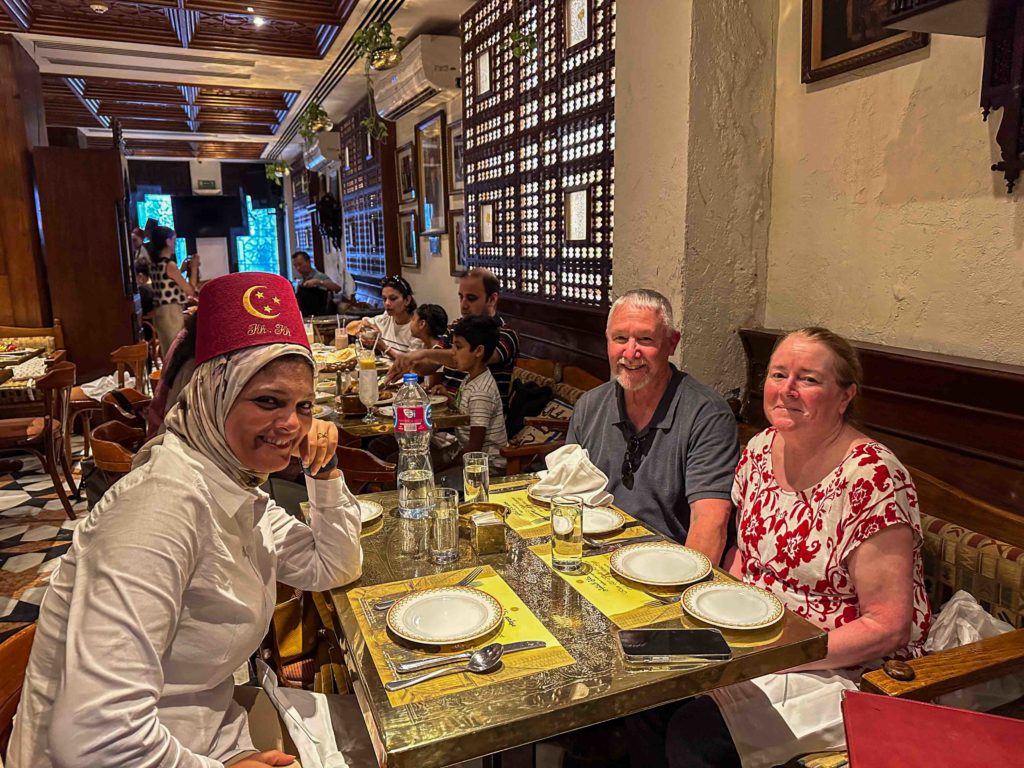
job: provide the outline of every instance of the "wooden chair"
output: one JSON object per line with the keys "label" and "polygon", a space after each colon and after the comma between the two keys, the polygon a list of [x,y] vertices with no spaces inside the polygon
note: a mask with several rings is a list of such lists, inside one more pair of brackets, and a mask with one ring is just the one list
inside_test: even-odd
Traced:
{"label": "wooden chair", "polygon": [[119,421],[129,426],[142,429],[146,429],[146,416],[152,398],[131,387],[108,392],[100,400],[101,404],[102,422]]}
{"label": "wooden chair", "polygon": [[76,366],[71,363],[64,362],[53,365],[48,373],[36,381],[36,388],[42,392],[44,397],[44,415],[0,420],[0,452],[27,451],[38,457],[48,472],[69,519],[74,519],[75,515],[57,470],[58,462],[62,465],[69,486],[75,491],[69,460],[64,448],[66,431],[70,428],[69,405],[69,394],[75,382]]}
{"label": "wooden chair", "polygon": [[364,449],[344,446],[339,446],[336,450],[339,468],[343,472],[347,486],[355,494],[384,490],[385,486],[393,487],[396,481],[396,465],[382,460]]}
{"label": "wooden chair", "polygon": [[129,426],[119,421],[115,420],[105,422],[93,430],[93,460],[96,466],[103,474],[108,484],[112,484],[131,470],[134,456],[145,441],[145,430]]}
{"label": "wooden chair", "polygon": [[26,670],[30,655],[36,629],[35,624],[31,624],[10,637],[0,645],[0,755],[6,754],[13,727],[13,719],[20,701]]}
{"label": "wooden chair", "polygon": [[[119,387],[124,389],[127,374],[131,373],[135,381],[135,387],[143,391],[148,384],[146,365],[148,357],[148,345],[144,341],[136,344],[119,347],[111,353],[111,360],[115,365],[115,371]],[[94,416],[99,416],[102,410],[102,405],[100,401],[88,396],[80,387],[75,387],[71,394],[71,406],[72,422],[69,428],[67,442],[65,448],[70,459],[70,436],[76,421],[81,420],[84,441],[82,457],[90,455],[91,425]]]}

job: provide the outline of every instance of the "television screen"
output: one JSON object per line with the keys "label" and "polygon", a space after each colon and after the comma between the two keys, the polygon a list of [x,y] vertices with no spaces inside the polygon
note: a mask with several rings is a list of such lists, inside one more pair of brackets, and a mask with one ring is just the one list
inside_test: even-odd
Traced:
{"label": "television screen", "polygon": [[245,219],[244,206],[240,197],[236,196],[173,196],[172,203],[175,228],[177,236],[187,238],[210,237],[231,237],[233,229],[248,228]]}

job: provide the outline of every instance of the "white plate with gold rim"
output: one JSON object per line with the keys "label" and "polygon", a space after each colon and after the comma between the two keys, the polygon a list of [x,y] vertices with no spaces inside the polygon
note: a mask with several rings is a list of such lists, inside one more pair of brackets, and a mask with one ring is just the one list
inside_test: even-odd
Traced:
{"label": "white plate with gold rim", "polygon": [[551,496],[539,494],[534,492],[534,486],[531,486],[527,491],[528,498],[535,502],[544,506],[549,506],[552,496],[558,494],[552,494]]}
{"label": "white plate with gold rim", "polygon": [[714,581],[691,586],[683,592],[680,602],[687,613],[704,622],[721,628],[737,630],[750,630],[768,627],[776,623],[784,613],[783,604],[771,593],[758,587],[737,582],[726,582]]}
{"label": "white plate with gold rim", "polygon": [[612,554],[610,562],[611,569],[619,575],[636,582],[654,586],[674,586],[692,583],[704,578],[711,572],[711,564],[707,557],[698,551],[687,547],[669,542],[647,542],[623,546]]}
{"label": "white plate with gold rim", "polygon": [[621,529],[625,522],[623,515],[611,507],[600,506],[598,507],[584,507],[583,514],[582,530],[584,535],[598,535],[612,532]]}
{"label": "white plate with gold rim", "polygon": [[482,591],[467,587],[443,587],[419,591],[402,598],[388,610],[387,625],[396,635],[411,642],[434,645],[448,645],[466,642],[483,636],[497,628],[503,620],[504,612],[497,600]]}
{"label": "white plate with gold rim", "polygon": [[[378,414],[383,417],[390,418],[394,417],[394,405],[379,405],[383,402],[393,402],[393,397],[387,400],[382,400],[378,401],[378,405],[375,409]],[[447,402],[447,398],[439,395],[431,396],[431,407],[435,408]]]}
{"label": "white plate with gold rim", "polygon": [[371,501],[359,500],[358,503],[360,511],[361,523],[364,525],[379,518],[383,515],[383,506],[376,502]]}

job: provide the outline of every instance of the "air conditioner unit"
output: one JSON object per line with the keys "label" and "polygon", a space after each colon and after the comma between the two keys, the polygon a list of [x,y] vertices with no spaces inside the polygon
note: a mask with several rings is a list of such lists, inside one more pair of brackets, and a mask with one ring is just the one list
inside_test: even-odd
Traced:
{"label": "air conditioner unit", "polygon": [[309,170],[320,173],[330,173],[340,168],[341,148],[341,137],[339,133],[333,132],[325,132],[317,135],[312,143],[304,152],[303,156],[305,167]]}
{"label": "air conditioner unit", "polygon": [[378,112],[383,119],[394,121],[436,97],[437,102],[451,101],[459,90],[461,77],[461,57],[460,38],[455,36],[420,35],[402,49],[402,61],[394,68],[374,76],[375,101]]}

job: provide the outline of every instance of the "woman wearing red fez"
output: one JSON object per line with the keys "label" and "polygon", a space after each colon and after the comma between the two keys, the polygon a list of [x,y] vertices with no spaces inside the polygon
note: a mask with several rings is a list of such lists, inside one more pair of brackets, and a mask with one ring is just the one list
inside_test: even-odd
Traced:
{"label": "woman wearing red fez", "polygon": [[[8,766],[109,766],[186,767],[292,765],[292,758],[277,751],[257,753],[249,735],[246,712],[233,701],[233,672],[252,655],[270,626],[278,580],[301,590],[324,591],[346,584],[361,575],[360,511],[335,464],[336,426],[313,418],[313,363],[291,285],[279,276],[248,272],[218,278],[207,284],[197,320],[196,371],[166,421],[166,432],[142,448],[133,471],[114,485],[76,529],[72,546],[55,569],[43,600],[8,757]],[[312,520],[308,526],[291,517],[259,488],[269,473],[284,469],[295,454],[305,465]]]}

